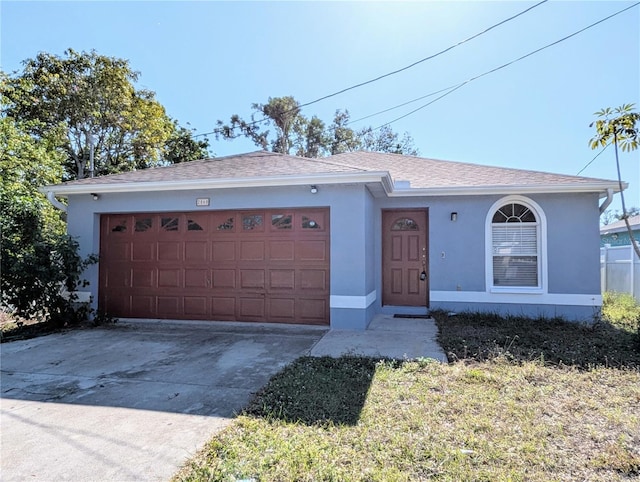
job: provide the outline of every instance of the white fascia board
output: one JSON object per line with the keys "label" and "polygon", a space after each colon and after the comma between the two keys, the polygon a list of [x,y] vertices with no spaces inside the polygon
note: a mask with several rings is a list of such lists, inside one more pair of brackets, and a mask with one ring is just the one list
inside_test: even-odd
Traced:
{"label": "white fascia board", "polygon": [[392,183],[389,173],[385,171],[371,172],[320,174],[259,177],[228,179],[203,179],[183,181],[167,181],[103,183],[97,183],[72,185],[56,185],[46,186],[40,189],[43,193],[51,192],[56,196],[62,197],[75,194],[139,192],[164,191],[199,190],[214,189],[294,186],[310,184],[340,184],[381,182],[387,193]]}
{"label": "white fascia board", "polygon": [[[132,181],[128,182],[57,185],[46,186],[40,189],[42,193],[63,197],[74,194],[138,192],[196,190],[236,188],[246,188],[292,186],[313,184],[380,183],[388,197],[458,196],[551,193],[564,193],[599,192],[604,198],[607,188],[619,193],[618,183],[602,182],[567,184],[533,185],[456,186],[424,188],[394,189],[394,183],[388,171],[368,172],[293,175],[287,176],[272,176],[241,178],[183,180],[179,181]],[[623,189],[627,188],[629,184],[623,183]]]}
{"label": "white fascia board", "polygon": [[[451,196],[498,195],[519,194],[523,195],[528,194],[545,193],[549,194],[556,193],[578,193],[595,192],[600,193],[600,197],[606,197],[606,189],[613,189],[616,193],[620,191],[617,183],[601,182],[595,182],[593,183],[559,184],[539,185],[506,185],[484,186],[455,186],[447,187],[398,189],[388,192],[389,197]],[[625,183],[622,188],[626,189],[629,185]]]}

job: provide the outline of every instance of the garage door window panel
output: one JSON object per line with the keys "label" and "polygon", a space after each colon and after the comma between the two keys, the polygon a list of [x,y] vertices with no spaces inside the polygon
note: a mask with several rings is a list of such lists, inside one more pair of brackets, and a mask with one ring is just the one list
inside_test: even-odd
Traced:
{"label": "garage door window panel", "polygon": [[235,222],[234,217],[228,217],[221,221],[219,220],[218,219],[216,231],[229,232],[233,232],[235,227]]}
{"label": "garage door window panel", "polygon": [[301,225],[302,229],[307,230],[307,229],[314,230],[319,230],[319,231],[323,230],[323,225],[324,225],[323,221],[319,215],[312,215],[308,216],[302,216]]}
{"label": "garage door window panel", "polygon": [[161,217],[161,229],[166,232],[179,232],[180,221],[179,217]]}
{"label": "garage door window panel", "polygon": [[271,214],[271,225],[272,229],[277,230],[291,230],[293,226],[293,218],[292,214]]}
{"label": "garage door window panel", "polygon": [[206,224],[201,220],[197,220],[188,218],[187,221],[187,230],[190,231],[205,231],[205,228],[202,226]]}
{"label": "garage door window panel", "polygon": [[264,231],[263,214],[244,214],[242,217],[242,226],[244,231],[249,231],[260,232]]}
{"label": "garage door window panel", "polygon": [[141,233],[149,231],[152,231],[153,227],[153,217],[135,217],[135,225],[134,229],[135,233]]}
{"label": "garage door window panel", "polygon": [[109,231],[113,233],[126,233],[127,231],[128,219],[125,217],[121,217],[117,218],[109,218]]}

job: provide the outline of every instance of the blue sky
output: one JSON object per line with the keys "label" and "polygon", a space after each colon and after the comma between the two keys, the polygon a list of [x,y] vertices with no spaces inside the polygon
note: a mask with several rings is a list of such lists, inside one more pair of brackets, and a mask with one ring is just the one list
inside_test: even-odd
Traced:
{"label": "blue sky", "polygon": [[[94,49],[101,54],[128,59],[133,69],[141,72],[139,86],[153,90],[170,116],[202,133],[212,131],[217,119],[227,120],[233,113],[249,118],[252,103],[264,103],[269,97],[293,95],[301,104],[405,66],[467,38],[538,2],[220,2],[214,1],[180,2],[140,1],[101,2],[1,1],[1,68],[8,73],[20,68],[20,62],[43,51],[60,55],[69,47],[80,51]],[[576,174],[597,154],[588,147],[594,112],[604,107],[640,102],[640,5],[555,46],[472,83],[412,115],[390,125],[397,132],[410,132],[422,156],[492,165],[572,174]],[[636,2],[549,1],[520,17],[438,57],[393,76],[306,107],[302,113],[330,122],[336,109],[348,109],[354,120],[461,82],[542,47]],[[628,206],[640,206],[640,151],[621,156],[623,178],[631,184],[626,195]],[[608,149],[582,172],[584,176],[615,179],[614,150]],[[211,151],[219,156],[258,149],[247,140],[219,141],[211,138]],[[351,125],[355,128],[382,125],[422,105],[427,99]],[[612,207],[620,208],[618,198]]]}

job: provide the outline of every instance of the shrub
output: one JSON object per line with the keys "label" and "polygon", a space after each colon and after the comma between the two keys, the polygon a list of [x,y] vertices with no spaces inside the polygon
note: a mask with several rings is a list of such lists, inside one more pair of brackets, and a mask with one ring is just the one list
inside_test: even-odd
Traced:
{"label": "shrub", "polygon": [[81,258],[78,253],[78,243],[67,235],[59,235],[53,240],[38,239],[32,243],[20,246],[10,242],[2,242],[2,279],[0,283],[2,290],[0,305],[7,307],[18,316],[26,318],[37,318],[60,326],[81,321],[87,317],[87,307],[79,306],[75,303],[76,298],[73,294],[79,287],[86,286],[86,281],[81,280],[81,274],[87,266],[95,261],[94,257]]}
{"label": "shrub", "polygon": [[0,116],[0,309],[14,316],[45,321],[60,326],[78,321],[86,315],[86,308],[78,308],[73,297],[63,295],[63,290],[73,294],[82,285],[81,274],[86,267],[95,261],[94,257],[83,258],[79,255],[77,242],[65,234],[65,224],[62,213],[54,208],[46,199],[40,188],[45,185],[61,182],[63,156],[52,139],[41,137],[36,138],[29,135],[32,124],[16,122],[12,117]]}
{"label": "shrub", "polygon": [[602,315],[604,320],[619,328],[629,331],[640,331],[640,305],[631,294],[626,293],[606,292],[603,295]]}

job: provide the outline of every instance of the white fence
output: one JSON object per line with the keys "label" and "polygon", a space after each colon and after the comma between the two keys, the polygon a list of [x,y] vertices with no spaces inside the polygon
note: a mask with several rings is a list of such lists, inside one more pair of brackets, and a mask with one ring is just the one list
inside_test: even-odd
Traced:
{"label": "white fence", "polygon": [[631,245],[627,246],[605,247],[600,249],[601,283],[602,292],[611,291],[633,294],[636,300],[640,301],[640,260],[633,249]]}

